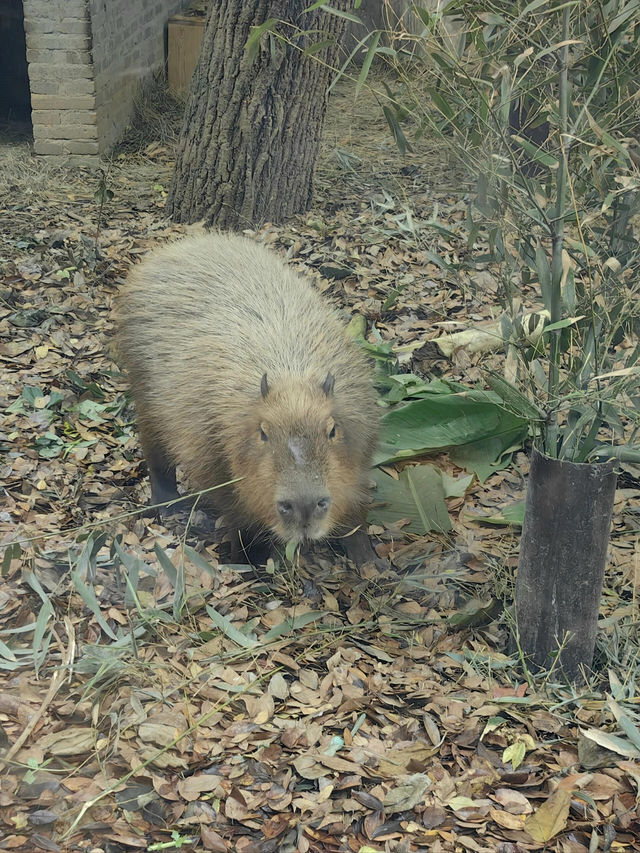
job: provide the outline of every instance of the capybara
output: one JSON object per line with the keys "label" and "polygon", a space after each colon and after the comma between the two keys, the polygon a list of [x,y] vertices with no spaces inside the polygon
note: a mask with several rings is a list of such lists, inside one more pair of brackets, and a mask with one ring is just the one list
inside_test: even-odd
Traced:
{"label": "capybara", "polygon": [[[154,251],[132,269],[117,303],[117,357],[129,376],[142,446],[149,470],[154,505],[176,498],[176,464],[180,465],[191,490],[199,491],[237,479],[231,486],[207,492],[206,500],[234,527],[253,539],[267,533],[284,542],[343,537],[365,521],[368,472],[376,442],[378,419],[372,371],[362,350],[346,335],[342,321],[311,284],[263,246],[245,237],[211,233],[182,239]],[[360,561],[375,555],[362,531],[359,536],[346,536],[347,552]]]}

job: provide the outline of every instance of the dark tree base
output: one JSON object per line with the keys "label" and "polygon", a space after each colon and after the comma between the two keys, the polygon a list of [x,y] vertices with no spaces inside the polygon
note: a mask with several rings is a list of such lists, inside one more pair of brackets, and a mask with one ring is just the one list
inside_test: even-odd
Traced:
{"label": "dark tree base", "polygon": [[568,680],[580,680],[583,670],[590,668],[592,661],[616,484],[613,463],[579,464],[550,458],[533,449],[515,591],[517,624],[520,646],[535,668],[549,669],[558,650],[562,648],[557,666]]}

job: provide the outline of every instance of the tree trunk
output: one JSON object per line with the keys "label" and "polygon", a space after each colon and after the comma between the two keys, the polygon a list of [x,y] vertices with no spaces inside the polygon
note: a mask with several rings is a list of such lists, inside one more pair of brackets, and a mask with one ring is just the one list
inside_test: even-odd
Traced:
{"label": "tree trunk", "polygon": [[[266,220],[279,221],[307,209],[311,201],[313,172],[326,110],[326,88],[337,59],[345,19],[318,9],[301,15],[305,5],[293,0],[213,0],[209,9],[199,60],[192,80],[172,183],[167,201],[167,214],[177,222],[203,221],[227,229],[254,227]],[[273,31],[263,33],[254,52],[244,48],[252,29],[274,18]],[[329,38],[332,43],[313,55],[304,55],[304,48]],[[346,0],[332,4],[346,9]]]}
{"label": "tree trunk", "polygon": [[616,483],[613,462],[588,464],[571,462],[548,457],[533,449],[515,589],[516,617],[520,648],[536,668],[547,669],[555,663],[556,672],[573,681],[579,680],[592,664]]}

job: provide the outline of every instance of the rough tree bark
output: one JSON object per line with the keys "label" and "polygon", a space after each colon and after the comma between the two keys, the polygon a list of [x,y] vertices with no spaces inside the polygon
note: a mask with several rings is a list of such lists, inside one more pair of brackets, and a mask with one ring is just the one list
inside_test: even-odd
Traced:
{"label": "rough tree bark", "polygon": [[613,462],[595,463],[575,463],[546,456],[533,449],[525,506],[525,513],[515,589],[516,617],[521,650],[536,668],[550,668],[557,653],[556,672],[573,681],[579,681],[592,665],[616,483]]}
{"label": "rough tree bark", "polygon": [[[346,20],[319,9],[301,14],[306,5],[292,0],[213,0],[209,10],[198,64],[192,80],[172,183],[167,200],[167,214],[177,222],[193,222],[202,219],[221,228],[238,229],[255,226],[266,220],[279,221],[308,208],[312,193],[313,170],[325,114],[327,85],[337,58]],[[287,40],[287,44],[268,32],[261,35],[257,51],[252,55],[244,48],[252,28],[275,18],[275,30]],[[332,43],[314,55],[304,55],[304,48],[330,38]],[[339,0],[333,6],[347,8],[347,0]],[[311,32],[309,36],[299,35],[302,30]]]}

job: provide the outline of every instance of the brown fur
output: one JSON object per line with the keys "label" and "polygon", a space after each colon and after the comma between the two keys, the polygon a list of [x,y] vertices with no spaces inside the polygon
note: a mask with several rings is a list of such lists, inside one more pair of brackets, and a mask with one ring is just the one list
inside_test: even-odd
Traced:
{"label": "brown fur", "polygon": [[[192,490],[202,490],[238,477],[242,479],[230,488],[211,492],[208,500],[216,510],[222,511],[234,526],[266,529],[280,539],[317,538],[344,533],[363,520],[367,496],[366,475],[377,438],[377,411],[369,366],[361,350],[347,338],[340,320],[312,286],[261,245],[243,237],[211,234],[183,239],[153,252],[133,269],[120,296],[117,315],[119,360],[129,373],[141,439],[154,483],[166,473],[171,482],[175,463],[180,464]],[[276,508],[278,502],[325,494],[330,500],[327,516],[311,523],[304,533],[287,528]],[[269,393],[261,394],[261,381],[265,373]],[[334,382],[329,394],[323,386],[331,374]],[[154,499],[166,496],[156,484]]]}

